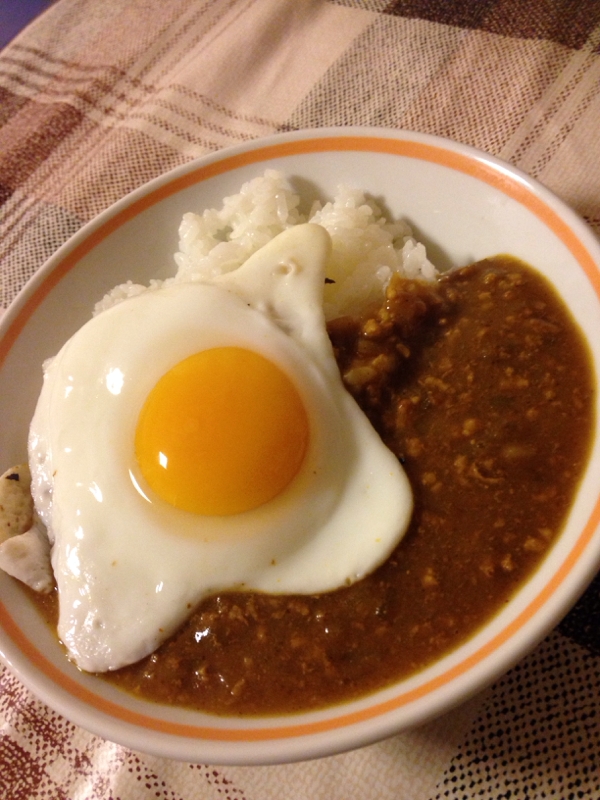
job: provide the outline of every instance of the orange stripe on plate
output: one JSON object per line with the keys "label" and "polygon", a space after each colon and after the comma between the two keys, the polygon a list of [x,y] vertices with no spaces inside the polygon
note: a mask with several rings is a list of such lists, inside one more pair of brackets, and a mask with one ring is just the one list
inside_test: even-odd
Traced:
{"label": "orange stripe on plate", "polygon": [[[576,235],[551,207],[533,194],[525,183],[488,161],[457,153],[440,146],[373,136],[332,136],[328,137],[284,142],[262,147],[205,164],[156,188],[146,195],[134,200],[103,223],[72,249],[30,296],[0,344],[0,364],[8,352],[29,318],[55,285],[91,250],[124,224],[155,204],[182,190],[229,171],[268,160],[320,152],[358,151],[383,153],[432,162],[469,175],[490,185],[522,204],[552,230],[578,261],[600,299],[600,272],[589,252]],[[333,719],[301,724],[286,724],[260,729],[248,730],[179,724],[155,719],[124,708],[99,696],[65,674],[48,660],[24,634],[0,602],[0,620],[6,632],[23,653],[49,678],[73,696],[110,716],[134,725],[183,737],[229,741],[254,741],[304,736],[358,723],[397,709],[429,694],[464,674],[501,647],[524,626],[557,590],[582,556],[600,522],[600,498],[584,529],[555,575],[526,608],[494,638],[460,663],[422,685],[379,704],[353,713],[341,714]]]}

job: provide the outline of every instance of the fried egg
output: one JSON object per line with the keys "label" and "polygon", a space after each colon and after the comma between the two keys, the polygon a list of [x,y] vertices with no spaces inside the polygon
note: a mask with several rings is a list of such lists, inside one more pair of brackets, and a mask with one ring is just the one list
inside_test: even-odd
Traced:
{"label": "fried egg", "polygon": [[384,562],[406,529],[412,509],[411,489],[402,469],[343,386],[325,326],[321,300],[331,238],[321,226],[306,223],[281,233],[234,271],[205,282],[169,283],[152,287],[103,311],[81,328],[45,366],[44,382],[30,430],[29,447],[34,502],[52,543],[52,565],[59,592],[58,633],[72,660],[83,670],[97,672],[117,669],[149,654],[182,623],[202,598],[226,590],[313,594],[330,591],[359,579]]}

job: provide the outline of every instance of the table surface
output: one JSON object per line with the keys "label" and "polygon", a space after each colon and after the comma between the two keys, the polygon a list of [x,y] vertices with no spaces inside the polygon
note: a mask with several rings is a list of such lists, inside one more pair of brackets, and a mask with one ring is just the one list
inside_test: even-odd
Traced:
{"label": "table surface", "polygon": [[[444,136],[481,148],[514,164],[551,188],[600,234],[600,2],[588,0],[552,4],[541,0],[395,0],[163,0],[159,5],[148,0],[57,0],[0,52],[0,308],[6,308],[23,284],[70,235],[127,192],[173,167],[224,147],[281,131],[333,125],[365,125],[416,130]],[[447,717],[358,751],[303,764],[243,768],[184,764],[135,753],[79,729],[38,702],[7,669],[0,669],[0,796],[13,798],[112,798],[173,800],[187,798],[351,800],[355,798],[438,800],[445,798],[600,798],[600,579],[596,579],[575,609],[538,648],[489,689]]]}

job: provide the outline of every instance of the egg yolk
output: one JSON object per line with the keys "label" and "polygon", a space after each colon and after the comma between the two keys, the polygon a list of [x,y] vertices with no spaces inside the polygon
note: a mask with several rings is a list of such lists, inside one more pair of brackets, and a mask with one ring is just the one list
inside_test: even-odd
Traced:
{"label": "egg yolk", "polygon": [[219,347],[197,353],[178,363],[158,381],[148,396],[138,420],[135,441],[136,456],[143,476],[156,494],[172,505],[197,514],[216,515],[232,515],[256,508],[279,495],[299,471],[306,452],[309,435],[308,417],[299,393],[289,378],[273,362],[253,351],[236,347]]}

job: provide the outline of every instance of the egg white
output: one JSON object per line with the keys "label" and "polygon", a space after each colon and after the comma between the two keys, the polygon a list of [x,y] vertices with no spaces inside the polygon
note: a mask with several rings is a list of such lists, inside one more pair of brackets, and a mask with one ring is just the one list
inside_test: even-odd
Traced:
{"label": "egg white", "polygon": [[[109,671],[141,659],[175,631],[201,599],[217,591],[242,588],[275,593],[317,593],[331,590],[363,577],[386,559],[405,531],[413,505],[405,473],[342,384],[325,327],[322,306],[325,265],[330,246],[329,235],[318,225],[301,225],[282,233],[235,271],[215,278],[211,283],[175,283],[146,291],[99,314],[80,329],[45,367],[44,383],[30,430],[29,444],[34,501],[53,541],[52,562],[60,598],[58,632],[72,659],[85,671]],[[310,447],[299,474],[279,496],[255,510],[227,517],[201,516],[182,511],[160,500],[145,484],[135,460],[134,437],[138,416],[145,399],[159,378],[179,361],[200,350],[223,346],[242,346],[267,356],[291,377],[305,404],[310,422]]]}

